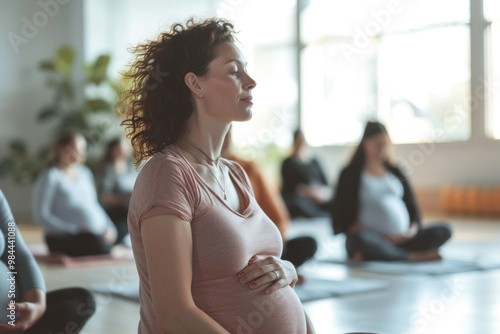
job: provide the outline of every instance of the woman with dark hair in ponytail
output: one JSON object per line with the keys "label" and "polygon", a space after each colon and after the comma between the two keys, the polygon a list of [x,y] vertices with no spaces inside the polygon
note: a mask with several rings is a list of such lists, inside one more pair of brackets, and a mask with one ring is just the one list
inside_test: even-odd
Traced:
{"label": "woman with dark hair in ponytail", "polygon": [[388,133],[384,125],[378,122],[368,122],[365,128],[363,136],[349,164],[342,171],[339,177],[332,210],[334,234],[345,233],[348,256],[355,261],[369,260],[388,261],[406,260],[411,261],[428,261],[441,259],[438,249],[451,237],[451,229],[446,225],[422,227],[420,214],[411,187],[404,173],[389,160],[388,149],[391,143]]}

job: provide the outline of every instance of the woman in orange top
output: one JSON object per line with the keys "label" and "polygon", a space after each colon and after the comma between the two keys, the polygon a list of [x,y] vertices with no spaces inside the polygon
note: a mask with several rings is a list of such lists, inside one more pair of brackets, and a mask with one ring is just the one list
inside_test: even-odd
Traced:
{"label": "woman in orange top", "polygon": [[[282,259],[287,260],[293,263],[295,267],[298,267],[314,256],[317,250],[317,243],[315,239],[311,237],[305,236],[287,240],[286,233],[290,222],[290,218],[286,206],[277,190],[267,181],[257,165],[251,161],[244,160],[234,155],[231,150],[231,129],[226,135],[221,153],[224,158],[234,161],[241,165],[247,174],[252,186],[255,196],[257,202],[267,216],[273,221],[280,231],[284,243],[283,250]],[[299,284],[303,281],[303,277],[299,275]]]}

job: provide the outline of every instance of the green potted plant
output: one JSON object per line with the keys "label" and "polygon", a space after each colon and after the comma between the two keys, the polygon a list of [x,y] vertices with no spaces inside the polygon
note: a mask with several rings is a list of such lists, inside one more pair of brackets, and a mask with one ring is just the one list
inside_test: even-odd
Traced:
{"label": "green potted plant", "polygon": [[[47,76],[47,84],[54,92],[54,97],[52,102],[40,110],[37,116],[37,121],[41,123],[53,123],[53,128],[48,137],[53,138],[66,131],[77,131],[82,133],[87,139],[91,147],[102,142],[113,125],[117,125],[120,121],[116,106],[118,97],[123,90],[121,82],[112,81],[107,74],[110,56],[106,54],[101,55],[91,64],[84,65],[84,80],[76,80],[74,75],[75,51],[71,46],[62,46],[56,52],[53,59],[42,61],[39,67]],[[8,153],[0,161],[0,177],[10,177],[18,184],[28,184],[34,181],[38,173],[42,169],[50,151],[51,141],[34,152],[30,151],[25,139],[17,138],[10,141]],[[91,157],[88,163],[91,167],[95,164],[95,160]]]}

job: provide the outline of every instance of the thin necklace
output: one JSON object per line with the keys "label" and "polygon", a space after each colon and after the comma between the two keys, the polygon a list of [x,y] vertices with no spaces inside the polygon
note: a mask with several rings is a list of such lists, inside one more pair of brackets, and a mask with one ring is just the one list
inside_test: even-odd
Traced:
{"label": "thin necklace", "polygon": [[224,200],[228,201],[226,190],[226,184],[223,170],[219,164],[219,160],[221,156],[220,156],[215,159],[213,159],[208,155],[201,149],[191,142],[186,139],[183,138],[180,140],[184,141],[188,143],[194,148],[200,152],[210,161],[216,164],[217,168],[218,167],[222,174],[223,180],[223,186],[215,174],[212,170],[208,164],[207,166],[208,168],[211,173],[214,177],[222,191],[224,196]]}
{"label": "thin necklace", "polygon": [[194,148],[200,152],[210,161],[218,165],[219,160],[221,156],[220,156],[214,159],[212,158],[201,149],[193,143],[190,141],[184,138],[181,138],[181,140],[186,142],[192,146]]}
{"label": "thin necklace", "polygon": [[223,179],[223,186],[221,183],[218,179],[213,171],[211,170],[210,166],[207,166],[209,170],[212,174],[217,182],[220,188],[222,189],[224,197],[224,200],[228,200],[226,192],[226,185],[225,180],[224,173],[219,164],[218,166],[220,171],[221,171]]}

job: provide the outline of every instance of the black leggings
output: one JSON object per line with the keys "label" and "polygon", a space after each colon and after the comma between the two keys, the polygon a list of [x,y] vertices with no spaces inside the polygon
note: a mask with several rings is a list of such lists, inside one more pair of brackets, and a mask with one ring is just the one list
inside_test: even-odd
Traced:
{"label": "black leggings", "polygon": [[103,236],[90,233],[81,233],[76,235],[53,236],[47,235],[45,236],[46,244],[51,252],[60,252],[73,257],[95,255],[110,254],[111,247],[105,240]]}
{"label": "black leggings", "polygon": [[116,245],[122,242],[125,236],[129,233],[127,221],[128,210],[128,206],[120,206],[116,205],[118,206],[113,206],[105,207],[106,212],[115,225],[117,229],[117,239],[115,243]]}
{"label": "black leggings", "polygon": [[314,238],[305,236],[306,237],[300,237],[289,240],[283,245],[283,253],[281,259],[289,261],[297,268],[309,259],[313,257],[317,250],[317,243]]}
{"label": "black leggings", "polygon": [[311,199],[302,196],[296,195],[284,195],[283,198],[291,218],[303,217],[307,218],[324,217],[330,217],[330,214],[328,210],[330,206],[329,202],[321,204],[319,204]]}
{"label": "black leggings", "polygon": [[46,302],[47,306],[46,311],[42,317],[30,328],[23,333],[27,334],[34,334],[79,333],[90,317],[95,313],[96,307],[95,301],[93,296],[88,290],[81,288],[67,288],[48,292],[46,295]]}
{"label": "black leggings", "polygon": [[442,224],[420,229],[415,236],[398,245],[394,245],[383,236],[377,233],[365,230],[355,234],[347,235],[346,242],[346,249],[350,258],[357,252],[361,251],[363,260],[374,261],[389,261],[408,260],[408,252],[417,251],[424,251],[433,249],[437,249],[445,243],[452,235],[451,229],[448,225]]}

